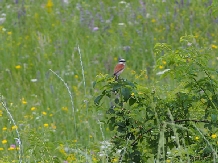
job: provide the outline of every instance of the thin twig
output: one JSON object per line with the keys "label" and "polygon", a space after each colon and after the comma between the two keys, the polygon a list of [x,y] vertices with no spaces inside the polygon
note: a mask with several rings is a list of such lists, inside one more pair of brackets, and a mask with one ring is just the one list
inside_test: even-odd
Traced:
{"label": "thin twig", "polygon": [[193,122],[198,123],[199,122],[206,123],[210,123],[210,121],[206,120],[200,120],[186,119],[182,119],[180,120],[176,120],[172,121],[175,123],[186,122]]}
{"label": "thin twig", "polygon": [[[17,127],[15,129],[15,130],[17,134],[18,138],[15,138],[18,144],[19,148],[19,151],[18,149],[19,153],[19,163],[22,163],[22,145],[20,135]],[[6,102],[4,102],[1,96],[1,101],[2,105],[5,109],[7,113],[9,116],[9,117],[14,125],[14,126],[17,126],[16,123],[12,115],[6,105]]]}
{"label": "thin twig", "polygon": [[85,80],[84,69],[82,59],[82,57],[79,45],[78,46],[78,50],[80,57],[80,62],[82,70],[83,80],[84,87],[85,95],[86,97],[86,84]]}
{"label": "thin twig", "polygon": [[119,163],[122,163],[123,156],[125,155],[128,144],[131,137],[130,135],[128,139],[127,137],[126,145],[123,150],[123,152],[120,157],[119,159]]}
{"label": "thin twig", "polygon": [[74,106],[73,97],[71,92],[66,82],[56,73],[51,69],[49,69],[52,73],[56,75],[64,84],[67,89],[67,90],[69,94],[72,106],[73,115],[74,123],[76,138],[77,136],[77,132],[76,121],[75,110]]}

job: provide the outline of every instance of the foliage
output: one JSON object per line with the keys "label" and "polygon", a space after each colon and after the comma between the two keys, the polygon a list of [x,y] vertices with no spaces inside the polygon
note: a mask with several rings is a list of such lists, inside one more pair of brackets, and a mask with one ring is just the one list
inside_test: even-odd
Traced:
{"label": "foliage", "polygon": [[[108,162],[108,152],[113,147],[108,141],[113,133],[107,125],[101,122],[105,117],[105,111],[112,99],[123,94],[122,100],[127,100],[131,90],[131,98],[127,103],[123,102],[124,113],[133,108],[151,117],[155,106],[169,108],[173,117],[179,114],[178,110],[174,110],[169,106],[165,106],[167,101],[170,105],[179,106],[177,94],[184,99],[188,99],[188,104],[192,104],[192,108],[181,106],[189,109],[192,120],[209,120],[212,113],[211,119],[216,120],[216,110],[207,109],[207,115],[201,104],[210,106],[217,105],[211,92],[194,92],[189,90],[197,90],[198,85],[194,82],[194,78],[201,83],[204,89],[209,88],[210,84],[215,85],[216,76],[209,72],[214,82],[208,83],[209,80],[203,71],[195,76],[195,70],[203,70],[189,59],[183,59],[174,54],[175,49],[184,50],[191,44],[202,54],[208,53],[212,57],[207,57],[210,68],[217,67],[218,33],[218,25],[216,16],[217,2],[205,0],[143,0],[127,1],[103,0],[97,1],[53,0],[0,0],[0,94],[12,117],[8,113],[4,107],[0,104],[0,162],[31,162],[44,162],[85,163]],[[107,92],[97,98],[96,103],[101,99],[100,107],[96,107],[93,103],[93,98],[99,95],[104,90],[98,89],[100,85],[108,83],[109,77],[101,77],[105,82],[99,81],[98,87],[93,89],[92,85],[98,74],[112,74],[114,66],[117,62],[119,57],[125,58],[127,65],[122,77],[129,80],[123,81],[123,86],[118,85],[117,95],[111,94],[111,98],[104,97],[112,92]],[[143,153],[140,159],[146,159],[153,163],[154,152],[147,142],[143,134],[141,146],[137,145],[138,151]],[[216,132],[212,125],[212,131],[208,132],[209,128],[206,123],[205,130],[200,130],[212,146],[216,146]],[[192,137],[195,148],[199,147],[199,152],[203,152],[205,148],[200,148],[201,143],[205,141],[199,132]],[[169,151],[164,159],[183,155],[173,148],[169,156]],[[188,64],[193,63],[188,71],[194,72],[191,81],[183,68]],[[181,45],[178,40],[185,34],[194,36],[194,38],[187,38]],[[142,121],[139,112],[133,111],[135,120]],[[111,162],[119,162],[119,150],[115,155]],[[117,110],[122,103],[119,97],[115,102]],[[204,128],[204,123],[194,123],[198,129]],[[132,131],[135,135],[139,132],[147,130],[138,128]],[[156,102],[152,97],[162,99],[162,104]],[[17,130],[20,134],[21,148],[19,147]],[[159,157],[164,156],[161,146],[157,145],[161,154]],[[196,99],[192,102],[192,96],[196,98],[203,97],[200,102]],[[144,105],[140,107],[136,100],[141,100]],[[158,134],[160,130],[152,130],[152,134]],[[166,122],[171,124],[168,117],[163,117]],[[151,108],[147,108],[149,101],[153,103]],[[206,66],[206,59],[199,62]],[[162,114],[167,112],[155,107]],[[110,123],[111,130],[117,128]],[[147,122],[148,128],[154,122]],[[130,147],[130,141],[124,145]],[[186,159],[187,149],[183,153]],[[208,51],[200,47],[212,49]],[[119,88],[127,88],[120,92]],[[161,121],[156,124],[161,127]],[[189,113],[184,113],[183,118]],[[156,43],[160,43],[155,49]],[[132,117],[132,113],[126,117]],[[161,50],[161,46],[166,49]],[[12,118],[16,123],[12,123]],[[140,127],[134,123],[135,127]],[[53,73],[54,71],[60,78]],[[121,118],[122,122],[126,120]]]}
{"label": "foliage", "polygon": [[[215,162],[218,160],[217,151],[218,146],[216,141],[218,121],[217,120],[218,97],[217,90],[218,85],[216,77],[217,73],[215,69],[208,66],[209,50],[207,49],[198,48],[194,36],[185,36],[180,39],[181,47],[174,49],[167,44],[159,43],[153,48],[157,57],[156,69],[161,65],[163,60],[167,61],[166,67],[169,70],[158,74],[164,79],[169,79],[166,85],[172,81],[176,81],[175,88],[170,90],[164,89],[164,85],[159,87],[151,88],[135,83],[133,83],[125,79],[120,79],[117,81],[107,76],[98,76],[97,83],[103,83],[102,92],[95,100],[95,103],[101,110],[103,106],[103,97],[108,97],[111,105],[107,110],[107,118],[105,122],[108,124],[111,131],[116,131],[111,140],[113,147],[109,156],[109,160],[114,159],[118,150],[120,150],[119,162],[146,162],[151,158],[153,154],[156,161],[163,162],[169,159],[173,162],[189,161],[193,162],[202,161],[211,161]],[[201,112],[201,114],[195,114],[195,112]]]}

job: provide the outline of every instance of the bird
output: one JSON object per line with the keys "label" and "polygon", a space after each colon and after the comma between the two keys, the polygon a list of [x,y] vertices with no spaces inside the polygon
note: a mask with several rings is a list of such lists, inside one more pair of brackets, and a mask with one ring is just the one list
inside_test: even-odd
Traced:
{"label": "bird", "polygon": [[122,73],[125,68],[125,61],[126,63],[125,59],[119,59],[119,61],[117,65],[115,66],[114,70],[114,74],[113,75],[115,76],[115,80],[118,80],[118,76]]}

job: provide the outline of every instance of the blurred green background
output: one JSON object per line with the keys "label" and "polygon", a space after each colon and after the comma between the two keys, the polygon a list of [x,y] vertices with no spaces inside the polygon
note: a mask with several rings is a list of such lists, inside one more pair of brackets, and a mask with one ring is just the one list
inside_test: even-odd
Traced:
{"label": "blurred green background", "polygon": [[[217,66],[218,30],[218,20],[211,9],[212,0],[147,0],[125,1],[107,0],[101,1],[47,0],[18,0],[12,1],[0,0],[0,93],[18,126],[14,126],[5,109],[0,106],[0,141],[0,157],[0,161],[17,162],[19,150],[14,138],[18,138],[15,131],[16,127],[21,135],[23,151],[23,159],[27,162],[50,162],[55,160],[73,162],[82,162],[89,160],[96,162],[103,160],[101,155],[102,149],[102,141],[110,139],[110,133],[106,125],[100,122],[104,117],[105,110],[100,111],[95,109],[93,102],[94,96],[100,91],[92,86],[97,74],[113,74],[113,69],[119,58],[126,58],[127,65],[122,77],[139,83],[143,85],[152,86],[155,75],[153,70],[157,58],[154,54],[153,50],[155,43],[167,43],[178,48],[180,37],[186,35],[194,35],[199,48],[204,47],[211,48],[211,53],[214,57],[208,62],[213,67]],[[49,69],[53,70],[67,83],[72,94],[73,104],[63,82],[53,73]],[[167,62],[165,60],[159,70],[164,69]]]}

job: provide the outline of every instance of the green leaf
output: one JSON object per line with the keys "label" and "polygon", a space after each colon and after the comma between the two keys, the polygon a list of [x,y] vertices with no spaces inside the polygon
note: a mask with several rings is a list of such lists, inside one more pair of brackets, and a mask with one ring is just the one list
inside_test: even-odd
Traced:
{"label": "green leaf", "polygon": [[136,87],[135,84],[129,81],[125,81],[126,84],[134,88]]}
{"label": "green leaf", "polygon": [[117,122],[117,126],[124,128],[126,127],[126,124],[123,122]]}
{"label": "green leaf", "polygon": [[126,128],[122,127],[123,126],[118,126],[117,131],[121,133],[125,133],[126,132]]}
{"label": "green leaf", "polygon": [[117,91],[116,90],[121,88],[122,86],[122,84],[120,83],[115,83],[113,86],[113,91]]}
{"label": "green leaf", "polygon": [[217,121],[217,115],[216,114],[212,114],[211,117],[211,121],[212,123],[216,123]]}
{"label": "green leaf", "polygon": [[115,127],[116,126],[112,123],[109,123],[109,127],[110,131],[113,131]]}
{"label": "green leaf", "polygon": [[105,113],[110,114],[114,114],[115,112],[113,108],[112,108],[108,109],[109,110]]}
{"label": "green leaf", "polygon": [[117,97],[115,100],[116,105],[117,104],[119,103],[119,99]]}
{"label": "green leaf", "polygon": [[113,131],[115,127],[115,117],[111,117],[108,121],[109,127],[110,130]]}
{"label": "green leaf", "polygon": [[124,101],[126,102],[131,96],[131,93],[129,88],[123,88],[121,91],[122,96],[124,97]]}
{"label": "green leaf", "polygon": [[216,106],[218,109],[218,94],[216,94],[212,96],[212,100],[213,102]]}
{"label": "green leaf", "polygon": [[96,82],[95,80],[93,83],[93,88],[95,88]]}
{"label": "green leaf", "polygon": [[131,97],[129,100],[129,105],[132,106],[136,101],[136,99]]}
{"label": "green leaf", "polygon": [[96,97],[94,101],[95,106],[96,105],[100,105],[99,104],[104,95],[100,95]]}
{"label": "green leaf", "polygon": [[102,93],[103,96],[106,96],[110,98],[111,96],[112,95],[108,92],[110,91],[104,90]]}
{"label": "green leaf", "polygon": [[207,155],[212,153],[212,149],[210,147],[205,147],[207,148],[204,148],[203,152],[206,156]]}

